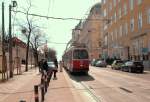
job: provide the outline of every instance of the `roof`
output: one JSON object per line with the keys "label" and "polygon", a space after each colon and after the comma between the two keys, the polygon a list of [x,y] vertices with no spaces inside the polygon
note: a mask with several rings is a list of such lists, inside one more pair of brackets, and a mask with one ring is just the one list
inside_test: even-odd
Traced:
{"label": "roof", "polygon": [[24,42],[18,38],[17,37],[13,37],[12,40],[13,43],[21,47],[25,48],[27,46],[25,42]]}
{"label": "roof", "polygon": [[101,3],[97,3],[91,8],[90,13],[94,11],[94,10],[99,11],[100,11],[101,7]]}

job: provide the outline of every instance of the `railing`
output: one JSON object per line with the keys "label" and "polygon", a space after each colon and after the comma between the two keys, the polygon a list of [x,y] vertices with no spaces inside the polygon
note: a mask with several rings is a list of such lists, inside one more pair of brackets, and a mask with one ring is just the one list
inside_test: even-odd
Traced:
{"label": "railing", "polygon": [[47,89],[49,85],[52,74],[52,71],[49,71],[48,73],[44,71],[42,74],[41,79],[41,84],[39,85],[35,85],[34,88],[35,102],[39,102],[39,95],[38,92],[39,94],[38,90],[40,86],[41,94],[41,102],[44,102],[45,98],[45,94],[47,93]]}

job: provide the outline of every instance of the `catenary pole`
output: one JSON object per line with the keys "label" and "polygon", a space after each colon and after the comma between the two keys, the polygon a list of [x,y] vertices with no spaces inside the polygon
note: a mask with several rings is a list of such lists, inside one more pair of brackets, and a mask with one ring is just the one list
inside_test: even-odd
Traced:
{"label": "catenary pole", "polygon": [[12,6],[10,4],[9,7],[9,68],[10,72],[9,75],[10,73],[10,78],[14,77],[13,76],[13,66],[12,53],[12,40],[11,27],[11,10]]}
{"label": "catenary pole", "polygon": [[5,70],[4,72],[5,68],[5,62],[6,64],[5,59],[5,55],[4,42],[5,35],[5,31],[4,28],[5,30],[4,21],[4,2],[2,2],[2,80],[6,79],[5,78]]}

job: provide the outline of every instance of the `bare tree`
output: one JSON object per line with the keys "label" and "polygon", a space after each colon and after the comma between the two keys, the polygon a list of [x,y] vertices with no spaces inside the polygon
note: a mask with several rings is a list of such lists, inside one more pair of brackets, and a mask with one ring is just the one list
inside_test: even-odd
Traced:
{"label": "bare tree", "polygon": [[23,36],[24,34],[27,39],[27,43],[26,56],[26,64],[25,71],[28,71],[28,65],[29,53],[30,45],[31,45],[35,61],[36,66],[37,65],[38,59],[38,52],[37,50],[40,45],[41,45],[42,39],[43,38],[42,31],[39,29],[43,27],[39,27],[36,19],[34,18],[32,17],[34,16],[29,15],[31,8],[33,5],[31,4],[31,0],[28,0],[28,7],[27,9],[23,8],[23,9],[26,13],[25,12],[26,16],[25,22],[24,25],[22,21],[21,24],[19,21],[17,25],[21,28],[21,29]]}
{"label": "bare tree", "polygon": [[33,51],[34,58],[35,62],[35,66],[39,65],[38,64],[38,58],[39,54],[38,49],[43,43],[44,39],[45,41],[45,36],[43,32],[39,29],[35,29],[32,34],[31,36],[30,43],[32,47]]}
{"label": "bare tree", "polygon": [[24,9],[26,12],[26,20],[27,24],[23,25],[20,25],[22,33],[26,35],[27,39],[27,44],[26,57],[26,64],[25,71],[28,71],[28,59],[29,53],[30,41],[31,35],[34,29],[37,27],[34,23],[34,22],[33,18],[29,17],[29,12],[31,8],[31,1],[29,1],[29,6],[26,11],[26,9]]}

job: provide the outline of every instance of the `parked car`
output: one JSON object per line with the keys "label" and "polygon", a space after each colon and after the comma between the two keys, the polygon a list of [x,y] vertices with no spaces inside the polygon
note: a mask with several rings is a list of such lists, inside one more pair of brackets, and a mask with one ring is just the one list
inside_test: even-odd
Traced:
{"label": "parked car", "polygon": [[97,67],[106,67],[107,66],[106,62],[102,60],[98,60],[95,65]]}
{"label": "parked car", "polygon": [[143,65],[142,61],[127,61],[123,66],[122,64],[121,70],[124,71],[128,71],[132,73],[133,72],[138,72],[143,73],[144,69],[144,65]]}
{"label": "parked car", "polygon": [[118,70],[121,69],[122,64],[123,66],[123,61],[121,60],[114,60],[114,62],[112,64],[111,68],[114,69]]}
{"label": "parked car", "polygon": [[48,63],[47,61],[48,67],[48,69],[53,70],[57,69],[56,68],[56,67],[53,61],[49,61]]}
{"label": "parked car", "polygon": [[91,64],[92,66],[96,66],[97,61],[101,60],[99,59],[96,59],[92,60]]}

